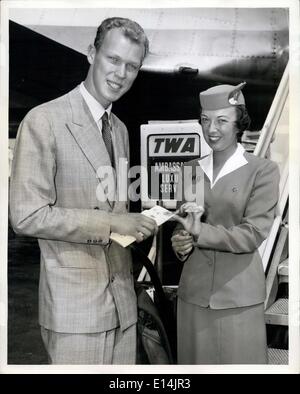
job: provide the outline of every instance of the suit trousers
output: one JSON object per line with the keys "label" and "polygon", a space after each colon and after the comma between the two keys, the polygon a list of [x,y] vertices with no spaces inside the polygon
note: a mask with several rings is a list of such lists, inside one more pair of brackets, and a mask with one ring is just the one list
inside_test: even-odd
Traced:
{"label": "suit trousers", "polygon": [[264,303],[251,306],[215,310],[184,302],[182,299],[178,298],[177,322],[178,332],[178,364],[267,364],[267,356],[266,329],[264,318]]}
{"label": "suit trousers", "polygon": [[41,327],[41,336],[48,354],[49,364],[78,364],[82,365],[87,364],[93,365],[112,364],[135,364],[136,360],[136,323],[125,330],[121,331],[120,327],[107,331],[96,333],[88,333],[84,334],[80,333],[60,333]]}

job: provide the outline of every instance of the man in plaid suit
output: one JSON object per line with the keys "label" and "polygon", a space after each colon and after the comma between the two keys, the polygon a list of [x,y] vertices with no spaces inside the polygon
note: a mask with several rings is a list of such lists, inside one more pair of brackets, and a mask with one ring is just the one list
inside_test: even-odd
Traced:
{"label": "man in plaid suit", "polygon": [[54,364],[134,364],[136,355],[136,332],[137,310],[130,251],[109,240],[111,232],[132,235],[141,241],[154,233],[157,229],[154,221],[140,214],[127,212],[127,199],[120,197],[118,193],[108,195],[102,171],[103,167],[112,169],[113,183],[117,191],[120,170],[119,163],[129,163],[129,146],[127,128],[111,111],[112,104],[131,88],[148,50],[148,40],[142,28],[135,22],[122,18],[108,18],[98,28],[94,44],[89,47],[87,59],[90,65],[86,80],[66,95],[32,109],[22,122],[18,132],[11,175],[10,206],[10,218],[15,232],[38,238],[41,254],[39,297],[39,320],[43,340],[49,356],[49,361]]}

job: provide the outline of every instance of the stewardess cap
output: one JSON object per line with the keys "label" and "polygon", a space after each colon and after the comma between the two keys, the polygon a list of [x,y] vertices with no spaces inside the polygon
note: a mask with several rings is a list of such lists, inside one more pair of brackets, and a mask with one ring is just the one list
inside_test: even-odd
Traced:
{"label": "stewardess cap", "polygon": [[200,102],[202,109],[213,110],[239,105],[245,105],[245,100],[243,94],[241,90],[246,84],[246,82],[243,82],[236,86],[230,85],[218,85],[200,93]]}

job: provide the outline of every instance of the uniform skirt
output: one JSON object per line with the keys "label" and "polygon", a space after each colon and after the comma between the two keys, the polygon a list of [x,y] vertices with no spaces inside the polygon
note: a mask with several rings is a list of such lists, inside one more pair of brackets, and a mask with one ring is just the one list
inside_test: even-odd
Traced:
{"label": "uniform skirt", "polygon": [[264,318],[264,303],[252,306],[227,309],[215,310],[184,302],[182,299],[178,298],[177,322],[178,334],[178,364],[267,364],[267,356],[266,329]]}

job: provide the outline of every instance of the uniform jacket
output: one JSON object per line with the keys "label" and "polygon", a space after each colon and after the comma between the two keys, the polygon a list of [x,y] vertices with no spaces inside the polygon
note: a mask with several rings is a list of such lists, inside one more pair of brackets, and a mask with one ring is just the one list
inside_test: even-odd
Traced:
{"label": "uniform jacket", "polygon": [[[15,232],[38,238],[41,254],[39,297],[39,323],[46,328],[59,332],[80,333],[89,333],[109,330],[119,325],[125,329],[137,321],[136,300],[133,284],[132,265],[130,252],[114,243],[109,243],[110,227],[109,212],[122,213],[127,212],[127,201],[113,203],[107,200],[98,201],[95,190],[103,185],[97,174],[98,167],[110,165],[110,160],[99,130],[80,92],[78,87],[65,95],[35,108],[29,112],[21,124],[17,138],[11,176],[10,205],[10,217]],[[128,159],[129,146],[127,128],[115,115],[111,114],[115,163],[120,158]]]}
{"label": "uniform jacket", "polygon": [[200,162],[208,159],[195,160],[186,164],[192,166],[193,170],[200,169],[199,181],[203,182],[204,203],[205,213],[202,218],[202,229],[193,251],[184,264],[177,295],[187,302],[214,309],[222,309],[253,305],[263,302],[265,298],[265,277],[262,262],[257,248],[267,237],[273,222],[278,198],[279,173],[277,165],[269,160],[257,157],[247,152],[239,145],[239,154],[229,162],[223,172],[223,176],[217,178],[212,187],[210,180],[211,176],[209,166],[203,172],[204,164]]}

